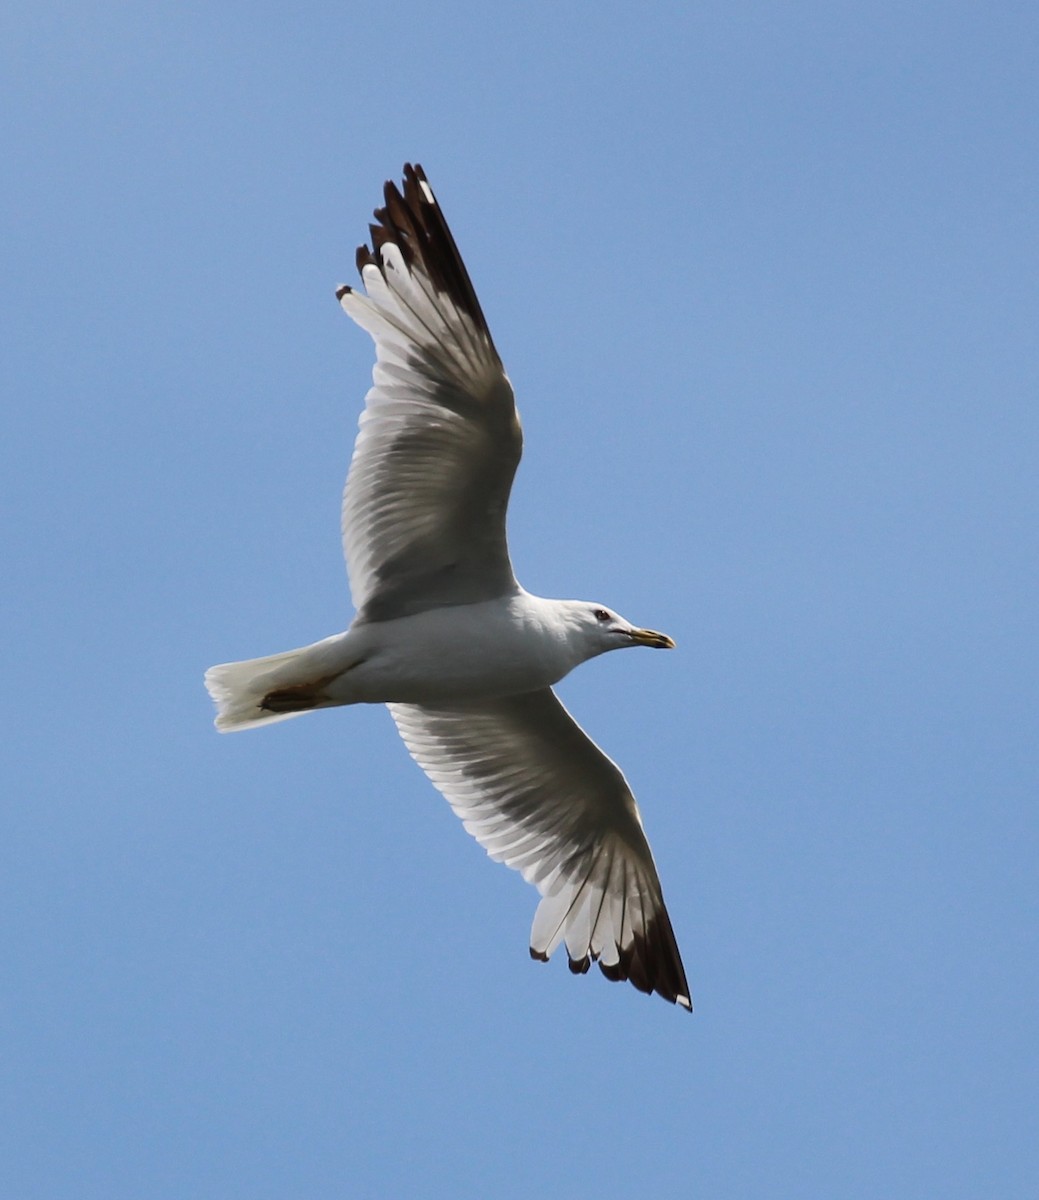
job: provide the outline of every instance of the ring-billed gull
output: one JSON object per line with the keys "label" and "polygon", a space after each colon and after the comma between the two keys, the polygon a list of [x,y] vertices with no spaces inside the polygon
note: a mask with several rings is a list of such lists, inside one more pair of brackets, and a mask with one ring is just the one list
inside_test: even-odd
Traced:
{"label": "ring-billed gull", "polygon": [[514,397],[465,266],[421,167],[407,164],[402,189],[390,182],[357,259],[365,294],[342,285],[336,293],[344,309],[375,341],[376,358],[342,502],[342,534],[356,616],[348,631],[303,648],[260,659],[213,666],[205,676],[222,732],[253,727],[321,708],[358,703],[386,703],[409,751],[490,856],[518,870],[541,894],[530,937],[530,955],[544,961],[563,943],[573,972],[583,973],[597,960],[603,973],[691,1009],[689,988],[636,801],[620,769],[585,735],[556,697],[551,687],[579,664],[604,652],[629,646],[674,647],[668,635],[635,626],[601,603],[542,599],[526,592],[515,579],[506,543],[506,508],[523,441]]}

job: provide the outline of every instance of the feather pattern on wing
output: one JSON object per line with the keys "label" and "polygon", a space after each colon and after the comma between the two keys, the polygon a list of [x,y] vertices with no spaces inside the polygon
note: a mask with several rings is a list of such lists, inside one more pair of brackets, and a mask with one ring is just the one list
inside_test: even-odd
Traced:
{"label": "feather pattern on wing", "polygon": [[469,276],[421,167],[406,167],[402,190],[387,182],[384,207],[375,211],[371,246],[358,249],[358,264],[366,295],[344,286],[337,291],[344,310],[375,339],[376,361],[343,498],[341,530],[358,621],[387,620],[438,606],[480,602],[517,590],[504,530],[507,504],[523,442],[512,389],[496,351]]}
{"label": "feather pattern on wing", "polygon": [[531,930],[531,955],[546,960],[562,942],[566,948],[572,972],[584,973],[594,960],[609,979],[624,980],[690,1009],[688,984],[636,802],[621,771],[576,724],[551,689],[468,705],[437,707],[391,704],[390,710],[409,751],[491,857],[518,870],[542,895]]}

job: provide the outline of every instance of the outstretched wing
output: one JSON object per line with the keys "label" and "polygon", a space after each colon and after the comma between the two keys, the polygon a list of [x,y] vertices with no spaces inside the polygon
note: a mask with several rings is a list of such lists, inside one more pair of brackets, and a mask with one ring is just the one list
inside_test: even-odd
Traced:
{"label": "outstretched wing", "polygon": [[561,942],[566,945],[571,971],[583,974],[594,960],[610,980],[629,980],[638,988],[691,1009],[689,989],[656,870],[634,798],[621,771],[576,724],[550,688],[494,701],[444,707],[390,704],[390,710],[409,751],[491,857],[518,870],[542,895],[531,930],[531,956],[546,961]]}
{"label": "outstretched wing", "polygon": [[517,589],[506,543],[505,520],[510,488],[521,453],[522,437],[512,392],[463,261],[420,166],[405,165],[403,187],[385,184],[385,207],[375,210],[371,248],[361,246],[356,260],[367,295],[342,286],[337,292],[344,311],[375,339],[376,361],[343,498],[341,531],[358,620],[387,620],[433,607],[489,600]]}

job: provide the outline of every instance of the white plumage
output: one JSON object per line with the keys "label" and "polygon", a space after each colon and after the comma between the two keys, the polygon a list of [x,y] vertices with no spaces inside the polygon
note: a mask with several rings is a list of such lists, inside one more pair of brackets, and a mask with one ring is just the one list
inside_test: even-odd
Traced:
{"label": "white plumage", "polygon": [[357,251],[365,293],[339,288],[342,307],[375,341],[376,361],[344,494],[341,529],[357,617],[346,632],[295,651],[211,668],[205,675],[221,731],[246,728],[319,708],[358,703],[387,703],[408,750],[490,856],[520,871],[542,893],[531,934],[531,955],[545,960],[564,943],[572,971],[583,972],[596,960],[605,974],[691,1008],[688,986],[636,802],[621,771],[579,728],[552,692],[552,685],[588,657],[628,645],[673,646],[667,635],[636,627],[599,603],[542,599],[525,592],[516,581],[506,544],[506,509],[523,442],[514,398],[464,265],[421,168],[407,165],[402,191],[388,182],[370,246]]}

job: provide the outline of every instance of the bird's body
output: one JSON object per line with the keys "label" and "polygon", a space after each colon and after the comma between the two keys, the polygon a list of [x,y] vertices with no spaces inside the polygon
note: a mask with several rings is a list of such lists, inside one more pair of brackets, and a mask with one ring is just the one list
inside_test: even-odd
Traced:
{"label": "bird's body", "polygon": [[[434,608],[403,617],[354,623],[346,632],[270,660],[249,660],[253,664],[271,661],[270,671],[254,673],[249,724],[259,724],[310,709],[364,703],[432,704],[498,698],[552,686],[582,662],[611,648],[605,631],[592,626],[580,637],[585,602],[549,600],[519,590],[511,595],[474,604]],[[212,669],[207,679],[211,689],[220,687],[222,675],[246,664],[230,664]],[[230,729],[242,724],[239,715],[224,714],[217,718],[217,728]],[[296,689],[313,684],[311,694]]]}
{"label": "bird's body", "polygon": [[348,677],[343,679],[346,693],[367,702],[426,704],[499,698],[551,686],[577,665],[580,647],[566,637],[567,624],[551,603],[520,591],[515,595],[470,605],[435,609],[399,619],[356,625],[347,636],[366,658],[357,670],[356,692]]}
{"label": "bird's body", "polygon": [[360,248],[358,260],[367,295],[340,288],[341,305],[375,340],[377,359],[342,504],[343,539],[357,615],[348,631],[284,654],[212,667],[205,675],[221,731],[248,728],[316,709],[363,703],[387,703],[408,749],[490,855],[518,869],[542,894],[531,935],[531,955],[544,959],[565,942],[572,971],[583,972],[596,960],[606,974],[691,1008],[688,987],[635,800],[620,770],[580,731],[550,688],[584,660],[622,646],[672,647],[670,637],[634,625],[599,603],[533,597],[516,582],[505,540],[505,512],[522,441],[513,396],[464,265],[421,169],[407,166],[403,194],[389,183],[372,232],[373,249]]}

